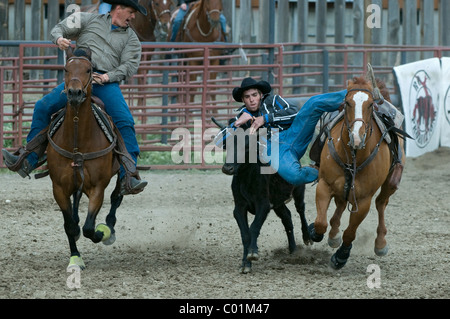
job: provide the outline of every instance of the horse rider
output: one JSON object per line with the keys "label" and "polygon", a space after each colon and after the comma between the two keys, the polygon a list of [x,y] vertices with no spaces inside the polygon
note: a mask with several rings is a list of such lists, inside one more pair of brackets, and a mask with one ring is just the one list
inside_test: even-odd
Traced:
{"label": "horse rider", "polygon": [[[179,29],[186,14],[189,8],[190,3],[198,1],[199,0],[178,0],[178,4],[179,8],[177,13],[176,16],[172,22],[172,32],[170,40],[171,42],[175,42]],[[220,22],[225,41],[226,42],[227,42],[226,21],[226,19],[222,12],[220,15]]]}
{"label": "horse rider", "polygon": [[111,8],[112,5],[101,0],[99,5],[98,12],[100,14],[108,14],[106,13],[110,12]]}
{"label": "horse rider", "polygon": [[[265,81],[257,81],[249,77],[243,79],[241,86],[233,89],[232,96],[236,102],[244,102],[238,115],[231,121],[230,128],[249,128],[251,133],[262,127],[266,127],[271,130],[278,129],[278,134],[272,134],[268,144],[268,152],[275,140],[279,141],[279,154],[271,157],[270,162],[271,167],[290,184],[297,185],[311,183],[318,178],[318,168],[307,166],[301,166],[299,161],[303,156],[314,135],[316,125],[323,113],[337,111],[344,100],[346,94],[346,90],[312,96],[300,109],[280,96],[269,94],[272,90],[271,85]],[[226,136],[225,128],[217,135],[216,140],[220,141],[220,136]]]}
{"label": "horse rider", "polygon": [[[104,2],[113,4],[109,14],[102,15],[91,13],[79,12],[79,22],[69,17],[57,24],[51,31],[52,41],[62,50],[66,50],[69,46],[72,38],[77,38],[77,48],[89,48],[92,52],[92,60],[94,81],[92,93],[103,101],[106,111],[112,119],[123,139],[126,150],[118,150],[132,157],[121,156],[122,162],[120,169],[121,195],[135,194],[143,190],[148,182],[140,179],[136,169],[137,158],[140,152],[135,132],[133,117],[119,87],[119,82],[132,76],[137,72],[140,63],[141,53],[141,44],[136,34],[129,26],[129,22],[134,18],[137,11],[147,15],[146,9],[138,4],[138,0],[108,0]],[[52,115],[64,107],[67,103],[67,97],[64,91],[64,83],[61,83],[35,104],[30,131],[27,137],[27,146],[47,143],[45,128],[49,125]],[[41,147],[39,152],[27,150],[27,147],[20,149],[13,154],[2,148],[2,152],[6,165],[11,169],[11,165],[23,177],[27,176],[37,165],[40,158],[44,155],[45,147]],[[20,150],[24,156],[20,156]]]}

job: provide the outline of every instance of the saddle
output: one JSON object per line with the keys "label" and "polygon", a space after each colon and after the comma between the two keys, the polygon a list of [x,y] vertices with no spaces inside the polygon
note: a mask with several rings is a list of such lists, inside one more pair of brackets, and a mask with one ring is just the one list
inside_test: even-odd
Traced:
{"label": "saddle", "polygon": [[[108,140],[111,144],[110,148],[112,149],[117,165],[122,164],[126,172],[126,187],[131,190],[130,177],[134,177],[140,179],[135,163],[128,152],[119,130],[113,123],[109,115],[105,112],[103,102],[97,97],[91,96],[92,103],[91,107],[98,124]],[[45,152],[50,139],[56,132],[63,122],[66,108],[64,108],[52,115],[51,123],[40,132],[24,147],[21,147],[13,154],[19,156],[18,162],[8,167],[11,171],[19,171],[26,156],[32,152],[38,153],[39,161],[37,167],[42,166],[46,161],[46,157]],[[41,173],[35,174],[36,179],[47,176],[50,172],[46,171]],[[86,156],[79,160],[90,159],[89,154],[83,154]],[[72,153],[66,151],[68,155]],[[99,154],[105,150],[101,150]],[[108,152],[110,151],[108,147]]]}
{"label": "saddle", "polygon": [[[375,122],[379,128],[385,141],[388,145],[392,156],[391,171],[394,166],[401,165],[402,154],[398,137],[405,138],[407,137],[412,138],[405,132],[401,128],[404,117],[393,105],[384,100],[383,107],[378,106],[378,111],[374,110],[373,115]],[[344,117],[344,111],[337,111],[330,113],[325,113],[320,120],[320,124],[319,133],[312,144],[309,155],[311,159],[315,162],[315,165],[320,166],[320,158],[323,147],[327,139],[330,135],[331,129]]]}

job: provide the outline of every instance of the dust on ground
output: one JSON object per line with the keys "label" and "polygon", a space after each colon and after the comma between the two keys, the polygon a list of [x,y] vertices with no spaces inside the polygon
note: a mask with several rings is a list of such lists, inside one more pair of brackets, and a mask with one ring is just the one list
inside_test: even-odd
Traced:
{"label": "dust on ground", "polygon": [[[80,288],[74,289],[67,286],[69,254],[62,216],[53,198],[50,178],[28,180],[6,171],[0,172],[0,298],[248,298],[264,299],[293,298],[446,298],[450,297],[449,284],[450,239],[449,222],[450,148],[442,148],[415,159],[408,158],[400,188],[391,199],[386,212],[387,238],[390,250],[386,257],[377,257],[373,251],[377,222],[377,214],[373,204],[369,214],[358,230],[349,261],[339,272],[327,266],[334,251],[325,241],[306,247],[301,240],[300,222],[293,203],[287,204],[293,216],[296,237],[299,248],[293,255],[288,254],[287,240],[280,221],[272,211],[262,229],[259,240],[260,260],[254,263],[252,273],[244,275],[239,273],[242,250],[239,231],[232,214],[231,178],[218,171],[145,171],[140,175],[150,183],[144,192],[135,196],[126,196],[119,210],[116,228],[117,240],[112,246],[95,244],[82,236],[77,244],[87,267],[80,275]],[[306,192],[307,219],[310,224],[315,218],[314,187],[308,186]],[[108,188],[104,206],[97,219],[97,223],[104,222],[114,181]],[[370,288],[373,269],[378,266],[381,282],[380,288]],[[80,215],[82,227],[86,215],[87,199],[83,196]],[[345,211],[341,231],[345,228],[349,213]]]}

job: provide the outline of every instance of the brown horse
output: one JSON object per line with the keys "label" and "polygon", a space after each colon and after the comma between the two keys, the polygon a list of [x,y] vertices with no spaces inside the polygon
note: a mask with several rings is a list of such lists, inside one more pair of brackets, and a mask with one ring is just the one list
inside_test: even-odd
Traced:
{"label": "brown horse", "polygon": [[173,4],[171,0],[138,0],[140,5],[146,8],[147,12],[147,16],[145,16],[139,12],[136,12],[136,17],[130,24],[130,25],[136,33],[141,42],[164,42],[166,41],[170,23],[171,11]]}
{"label": "brown horse", "polygon": [[[169,29],[170,23],[171,12],[173,5],[172,0],[140,0],[137,2],[147,10],[147,16],[145,16],[139,12],[137,12],[134,21],[131,21],[130,25],[136,33],[141,42],[152,42],[156,41],[161,42],[165,42],[167,38],[167,34]],[[95,4],[81,7],[81,12],[98,13],[100,1]]]}
{"label": "brown horse", "polygon": [[[378,221],[377,236],[375,242],[375,253],[380,256],[386,255],[388,249],[385,237],[387,232],[384,219],[384,213],[390,197],[397,190],[401,177],[401,173],[405,158],[401,139],[399,139],[402,153],[399,157],[402,163],[393,164],[392,155],[384,138],[385,136],[376,123],[374,117],[374,111],[377,107],[376,103],[380,98],[380,88],[384,98],[389,101],[389,95],[385,87],[377,88],[372,70],[369,74],[371,83],[362,77],[349,81],[342,119],[333,127],[328,135],[328,140],[321,153],[318,185],[316,191],[316,200],[317,216],[314,223],[309,226],[311,240],[320,242],[327,228],[327,212],[331,199],[334,198],[336,209],[330,221],[331,228],[328,242],[331,247],[339,248],[331,259],[331,266],[336,269],[342,268],[347,261],[357,229],[369,212],[372,198],[381,186],[381,190],[375,201],[378,214]],[[341,239],[339,233],[340,219],[347,205],[352,207],[349,224]]]}
{"label": "brown horse", "polygon": [[[224,36],[220,24],[220,15],[223,8],[221,0],[201,0],[191,5],[185,16],[177,36],[177,42],[209,42],[224,41]],[[203,59],[204,55],[201,51],[196,52],[186,53],[186,57],[190,59],[188,63],[190,65],[203,65],[204,61]],[[223,50],[217,49],[212,49],[209,53],[209,57],[220,56],[223,52]],[[210,62],[211,65],[219,65],[220,61],[219,59],[212,59]],[[195,81],[198,75],[191,73],[190,78],[191,83]],[[213,82],[217,76],[216,72],[212,72],[209,77]],[[194,102],[194,95],[191,93],[191,102]],[[215,96],[210,97],[215,101]]]}
{"label": "brown horse", "polygon": [[[65,67],[65,91],[69,102],[63,111],[65,112],[61,125],[52,135],[48,134],[49,144],[47,148],[47,160],[49,172],[53,186],[53,195],[63,214],[65,231],[68,238],[71,255],[69,266],[77,266],[84,270],[84,264],[76,245],[76,241],[80,235],[78,211],[80,199],[83,193],[89,198],[88,213],[83,229],[83,235],[96,243],[102,241],[106,244],[114,243],[114,227],[116,220],[115,213],[123,198],[119,193],[121,185],[118,181],[111,197],[111,209],[106,219],[107,225],[101,223],[95,229],[95,220],[102,206],[104,198],[104,192],[114,174],[118,173],[119,165],[113,152],[117,139],[117,135],[110,141],[98,124],[94,112],[91,100],[91,95],[93,76],[89,48],[85,51],[78,50],[73,53],[70,47],[67,52],[67,59]],[[71,201],[70,196],[73,196],[73,205]]]}

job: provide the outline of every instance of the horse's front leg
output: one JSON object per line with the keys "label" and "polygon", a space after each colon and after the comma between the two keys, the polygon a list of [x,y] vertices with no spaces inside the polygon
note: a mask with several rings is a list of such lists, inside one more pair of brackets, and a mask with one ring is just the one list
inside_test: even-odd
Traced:
{"label": "horse's front leg", "polygon": [[[68,239],[71,256],[68,268],[77,266],[81,269],[85,269],[85,265],[77,248],[76,242],[80,236],[80,228],[76,219],[77,216],[72,209],[72,204],[70,200],[70,196],[64,194],[63,189],[54,184],[53,183],[53,189],[54,197],[62,212],[64,220],[64,227],[66,235]],[[74,208],[78,207],[79,198],[74,197]]]}
{"label": "horse's front leg", "polygon": [[327,212],[331,199],[331,192],[330,188],[323,179],[320,179],[316,188],[316,205],[317,215],[314,223],[309,226],[309,231],[311,239],[315,242],[320,242],[323,238],[326,231],[328,225],[327,220]]}
{"label": "horse's front leg", "polygon": [[[367,215],[370,208],[371,202],[371,197],[368,197],[364,199],[357,199],[358,209],[350,214],[350,219],[349,224],[346,230],[344,231],[342,239],[343,241],[341,246],[331,258],[331,266],[335,269],[339,269],[343,267],[346,263],[350,255],[350,251],[352,247],[352,243],[356,237],[356,233],[357,229],[361,223]],[[357,206],[353,205],[353,209]]]}
{"label": "horse's front leg", "polygon": [[346,202],[335,198],[336,209],[331,219],[330,220],[330,224],[331,228],[329,232],[328,242],[329,246],[333,248],[337,248],[341,245],[342,241],[342,239],[340,235],[339,234],[339,230],[341,218],[344,211],[346,207]]}

